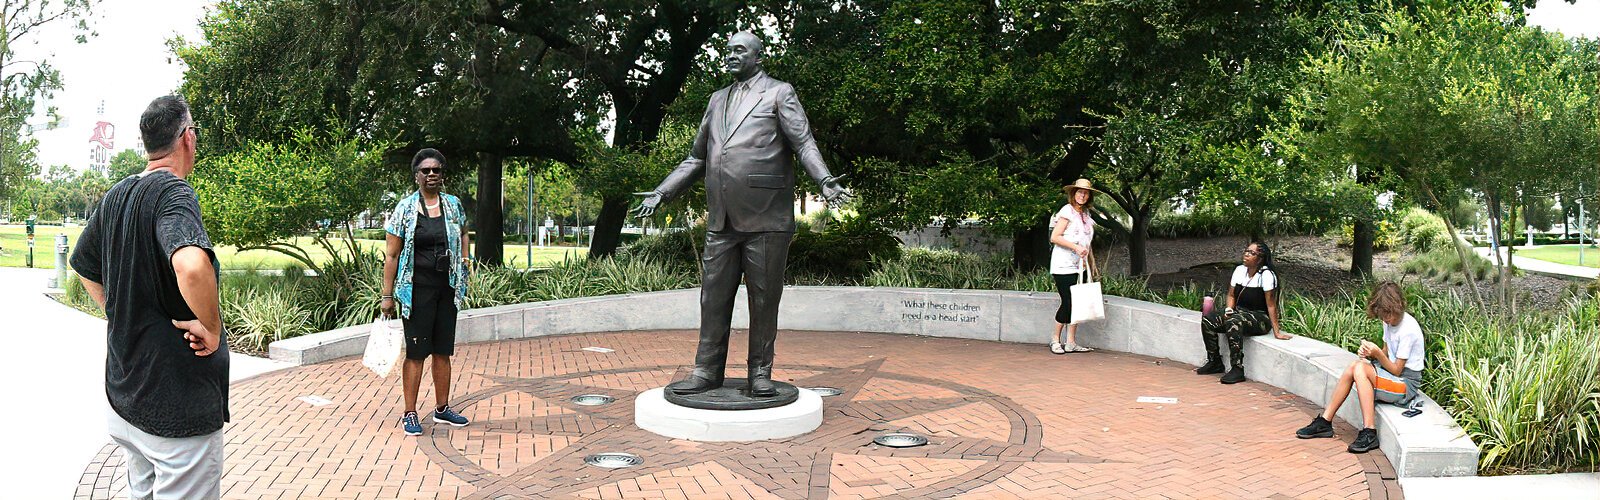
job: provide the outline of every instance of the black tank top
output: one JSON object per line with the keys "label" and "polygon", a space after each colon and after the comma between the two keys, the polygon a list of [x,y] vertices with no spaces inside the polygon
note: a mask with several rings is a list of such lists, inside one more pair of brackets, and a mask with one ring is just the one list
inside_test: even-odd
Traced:
{"label": "black tank top", "polygon": [[[1276,281],[1276,275],[1269,269],[1263,268],[1258,270],[1256,276],[1248,276],[1246,283],[1233,285],[1236,299],[1236,306],[1240,309],[1264,312],[1268,311],[1266,292],[1263,286],[1263,281],[1269,280]],[[1271,277],[1267,276],[1271,272]]]}
{"label": "black tank top", "polygon": [[443,215],[436,217],[429,217],[426,210],[418,211],[417,222],[413,237],[414,253],[414,267],[413,286],[426,286],[435,287],[448,286],[449,269],[448,242]]}

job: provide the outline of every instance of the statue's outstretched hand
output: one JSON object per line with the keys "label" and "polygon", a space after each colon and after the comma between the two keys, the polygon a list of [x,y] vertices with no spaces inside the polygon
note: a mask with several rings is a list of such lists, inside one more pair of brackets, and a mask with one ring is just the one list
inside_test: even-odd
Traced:
{"label": "statue's outstretched hand", "polygon": [[662,195],[658,192],[642,192],[634,193],[635,196],[645,196],[639,205],[633,211],[634,216],[640,218],[645,218],[653,215],[662,200]]}
{"label": "statue's outstretched hand", "polygon": [[837,181],[844,176],[831,176],[820,183],[822,188],[822,195],[832,209],[838,209],[849,202],[853,198],[853,194],[846,188],[845,188]]}

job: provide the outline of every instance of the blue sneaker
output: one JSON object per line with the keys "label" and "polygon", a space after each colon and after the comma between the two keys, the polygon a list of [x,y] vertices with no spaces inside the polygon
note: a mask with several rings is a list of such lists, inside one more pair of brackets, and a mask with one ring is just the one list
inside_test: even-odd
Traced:
{"label": "blue sneaker", "polygon": [[413,436],[418,436],[422,434],[423,430],[420,424],[418,414],[415,412],[406,412],[402,418],[403,428],[406,435]]}
{"label": "blue sneaker", "polygon": [[433,414],[433,421],[439,423],[445,423],[457,427],[468,426],[469,420],[457,413],[448,405],[444,405],[438,409]]}

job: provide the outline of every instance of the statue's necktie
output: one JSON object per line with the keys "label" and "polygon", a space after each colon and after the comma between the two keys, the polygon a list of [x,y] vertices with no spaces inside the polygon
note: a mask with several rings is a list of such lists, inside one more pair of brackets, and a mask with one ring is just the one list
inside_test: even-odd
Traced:
{"label": "statue's necktie", "polygon": [[728,100],[725,109],[724,123],[725,125],[725,135],[730,135],[737,125],[737,121],[740,117],[736,115],[739,108],[740,101],[744,96],[749,83],[743,82],[737,82],[730,88]]}

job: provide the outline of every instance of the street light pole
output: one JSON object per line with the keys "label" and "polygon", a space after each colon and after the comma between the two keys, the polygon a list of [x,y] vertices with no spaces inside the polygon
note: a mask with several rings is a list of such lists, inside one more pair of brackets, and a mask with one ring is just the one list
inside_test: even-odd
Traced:
{"label": "street light pole", "polygon": [[530,164],[526,176],[526,199],[527,203],[525,208],[527,224],[526,242],[527,252],[527,267],[531,270],[532,264],[532,254],[534,225],[532,204],[533,202],[533,176],[532,167]]}

